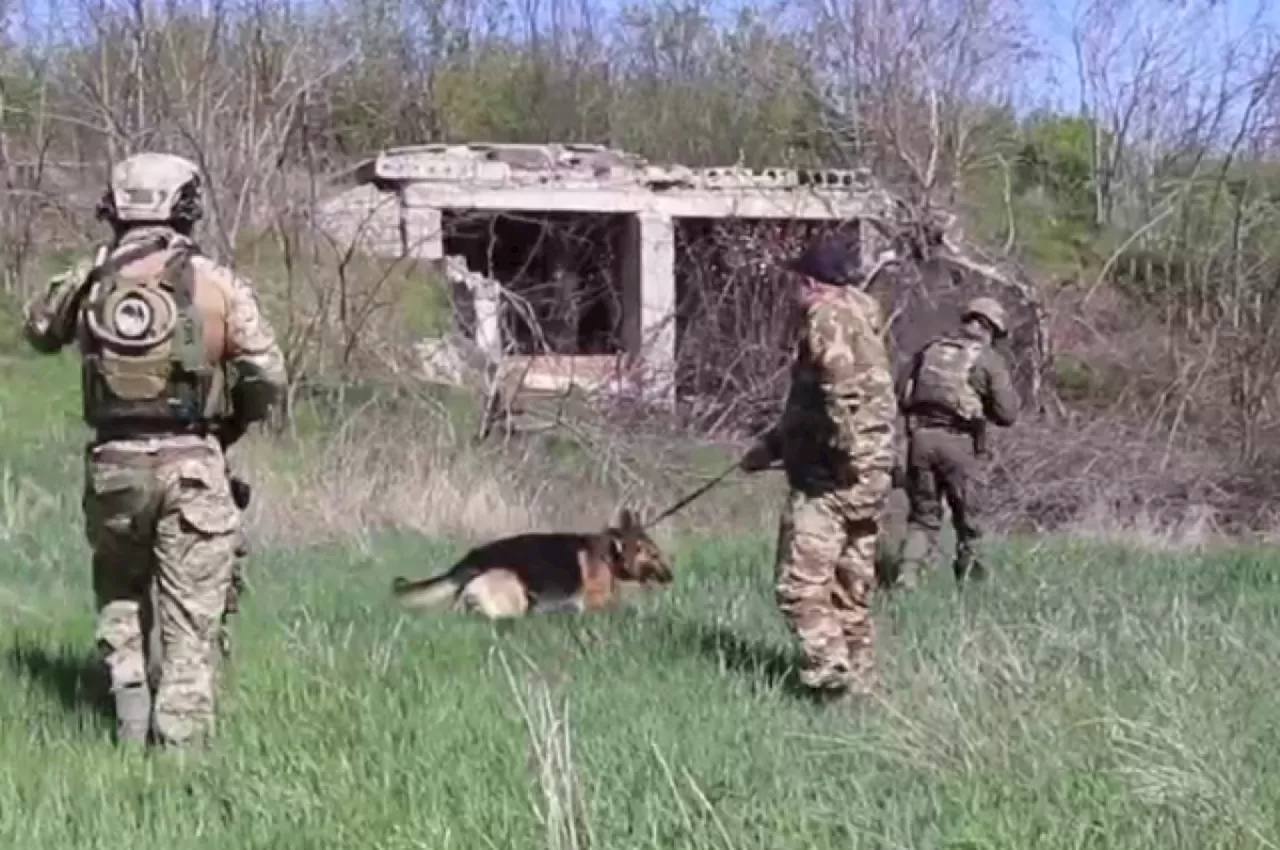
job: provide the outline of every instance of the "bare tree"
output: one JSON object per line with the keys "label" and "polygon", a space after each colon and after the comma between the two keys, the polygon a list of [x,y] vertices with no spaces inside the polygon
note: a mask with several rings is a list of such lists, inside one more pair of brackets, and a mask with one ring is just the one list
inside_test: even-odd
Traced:
{"label": "bare tree", "polygon": [[801,3],[808,13],[806,37],[818,62],[817,88],[810,93],[826,117],[822,130],[829,148],[873,168],[919,197],[954,203],[968,169],[981,154],[975,147],[975,136],[998,112],[1002,104],[1014,94],[1019,69],[1027,67],[1035,55],[1020,5],[1006,0],[949,0],[945,2],[854,2],[850,0],[813,0]]}

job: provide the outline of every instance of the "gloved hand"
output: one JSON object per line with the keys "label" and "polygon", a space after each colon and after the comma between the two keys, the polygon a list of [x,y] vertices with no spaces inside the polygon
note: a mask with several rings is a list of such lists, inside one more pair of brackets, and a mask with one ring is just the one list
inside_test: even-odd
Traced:
{"label": "gloved hand", "polygon": [[761,441],[752,446],[743,456],[739,462],[739,467],[743,472],[752,473],[762,471],[767,469],[772,465],[774,458],[768,445]]}
{"label": "gloved hand", "polygon": [[252,489],[250,485],[245,481],[237,476],[231,475],[229,479],[230,488],[234,503],[242,511],[246,509],[251,499]]}

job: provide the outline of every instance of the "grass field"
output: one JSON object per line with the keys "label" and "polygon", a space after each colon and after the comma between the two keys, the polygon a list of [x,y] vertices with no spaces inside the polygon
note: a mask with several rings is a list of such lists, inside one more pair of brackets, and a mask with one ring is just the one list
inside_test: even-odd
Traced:
{"label": "grass field", "polygon": [[460,547],[409,532],[378,531],[348,545],[264,549],[247,566],[252,589],[235,624],[236,657],[225,673],[217,746],[186,760],[122,757],[111,745],[109,723],[84,687],[93,627],[86,552],[78,510],[80,480],[75,377],[64,361],[0,361],[0,654],[0,847],[25,848],[687,848],[1250,848],[1280,846],[1280,558],[1265,552],[1158,554],[1065,541],[1010,541],[995,551],[993,584],[961,598],[941,572],[915,597],[878,602],[887,696],[864,709],[827,710],[799,697],[790,676],[791,645],[771,601],[772,529],[685,537],[673,543],[678,576],[672,591],[604,617],[534,619],[497,628],[460,617],[404,617],[387,604],[390,577],[425,573]]}

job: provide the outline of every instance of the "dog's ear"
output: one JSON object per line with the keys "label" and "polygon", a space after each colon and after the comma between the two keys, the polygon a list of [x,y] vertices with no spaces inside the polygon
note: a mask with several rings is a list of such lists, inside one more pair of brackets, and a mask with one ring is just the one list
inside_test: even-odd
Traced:
{"label": "dog's ear", "polygon": [[624,544],[620,536],[612,534],[608,536],[608,548],[609,556],[617,562],[621,563],[623,559],[625,549]]}
{"label": "dog's ear", "polygon": [[635,516],[626,506],[619,506],[615,511],[609,523],[609,527],[625,533],[634,531],[638,526]]}

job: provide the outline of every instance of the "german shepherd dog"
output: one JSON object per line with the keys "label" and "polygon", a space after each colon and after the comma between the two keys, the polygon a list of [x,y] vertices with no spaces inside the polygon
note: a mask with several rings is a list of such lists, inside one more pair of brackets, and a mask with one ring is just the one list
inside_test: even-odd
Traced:
{"label": "german shepherd dog", "polygon": [[650,587],[672,582],[671,564],[628,509],[621,509],[601,533],[529,533],[499,539],[473,549],[447,571],[415,582],[398,576],[393,583],[393,597],[407,609],[446,609],[480,614],[491,619],[518,617],[531,613],[559,611],[585,612],[612,607],[626,587]]}

